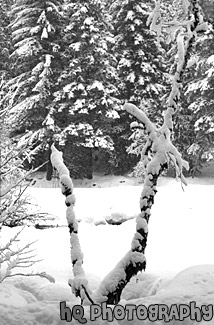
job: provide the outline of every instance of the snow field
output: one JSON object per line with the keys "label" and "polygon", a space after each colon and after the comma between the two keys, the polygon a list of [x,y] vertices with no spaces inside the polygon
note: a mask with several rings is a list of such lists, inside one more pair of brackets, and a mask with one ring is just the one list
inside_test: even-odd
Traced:
{"label": "snow field", "polygon": [[[196,181],[188,185],[183,193],[181,185],[173,180],[168,180],[166,185],[161,180],[155,200],[149,225],[148,245],[146,250],[147,264],[146,272],[131,281],[124,290],[120,304],[142,304],[146,305],[159,303],[168,305],[196,301],[198,306],[205,304],[214,304],[214,257],[213,253],[214,241],[213,233],[214,217],[212,200],[214,191],[214,185],[199,185]],[[43,230],[38,230],[32,227],[26,227],[21,236],[21,244],[38,239],[35,245],[38,258],[43,260],[27,271],[46,272],[55,278],[55,283],[49,283],[46,279],[38,277],[15,277],[4,281],[0,286],[0,325],[42,325],[49,324],[54,325],[69,324],[59,319],[59,302],[64,300],[71,309],[74,304],[80,304],[79,299],[74,297],[67,283],[72,276],[72,269],[70,259],[69,236],[67,227],[52,228]],[[124,187],[73,189],[76,196],[75,214],[79,221],[79,235],[81,247],[84,255],[84,269],[88,278],[91,289],[95,290],[101,280],[125,254],[130,248],[131,241],[135,230],[135,220],[131,219],[119,226],[105,225],[94,225],[98,222],[113,214],[128,219],[138,214],[139,197],[143,186],[126,186]],[[29,192],[35,197],[42,209],[57,216],[57,224],[66,225],[64,198],[59,189],[30,188]],[[105,324],[109,323],[100,318],[93,322],[89,320],[89,307],[84,307],[87,324]],[[12,236],[18,229],[2,228],[2,241]],[[110,324],[130,324],[126,319],[122,320],[115,320]],[[197,322],[186,319],[180,323],[186,325],[196,325]],[[143,323],[135,317],[131,324],[135,325]],[[158,325],[166,324],[161,321],[152,323]],[[168,324],[178,325],[177,321],[173,321]],[[74,319],[70,324],[80,324]],[[153,324],[148,320],[145,320],[144,324]],[[214,321],[206,322],[213,325]]]}

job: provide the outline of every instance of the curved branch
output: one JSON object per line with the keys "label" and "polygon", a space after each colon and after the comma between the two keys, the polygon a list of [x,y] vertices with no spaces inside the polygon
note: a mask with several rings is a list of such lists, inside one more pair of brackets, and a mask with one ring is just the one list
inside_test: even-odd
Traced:
{"label": "curved branch", "polygon": [[85,300],[85,294],[84,290],[87,290],[87,293],[91,293],[88,284],[82,265],[83,263],[83,253],[82,253],[78,236],[78,224],[75,217],[75,213],[73,207],[75,203],[75,197],[73,193],[73,185],[72,181],[70,177],[69,171],[63,162],[62,153],[56,149],[53,144],[51,147],[51,161],[52,165],[56,168],[59,174],[61,186],[62,194],[66,196],[65,203],[67,207],[66,214],[67,221],[70,234],[71,254],[71,259],[73,267],[74,279],[69,279],[69,285],[71,286],[73,293],[77,296],[81,298],[81,302]]}
{"label": "curved branch", "polygon": [[155,126],[154,125],[149,119],[143,111],[138,109],[135,105],[130,103],[126,103],[123,108],[130,114],[134,116],[141,121],[142,125],[143,124],[148,135],[154,134],[156,130]]}

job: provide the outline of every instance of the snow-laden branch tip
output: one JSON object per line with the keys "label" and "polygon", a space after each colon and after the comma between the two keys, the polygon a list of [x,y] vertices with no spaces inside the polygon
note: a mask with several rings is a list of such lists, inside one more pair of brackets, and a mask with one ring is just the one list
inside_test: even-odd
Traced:
{"label": "snow-laden branch tip", "polygon": [[188,0],[182,0],[182,4],[184,12],[186,15],[188,14],[190,5],[190,1]]}
{"label": "snow-laden branch tip", "polygon": [[[183,175],[183,168],[189,169],[188,163],[181,158],[181,155],[172,143],[170,139],[171,132],[173,123],[172,122],[173,109],[170,106],[165,113],[163,125],[158,129],[152,124],[143,111],[133,104],[126,103],[123,108],[129,113],[138,118],[140,122],[144,125],[147,133],[147,141],[143,149],[142,154],[142,160],[146,159],[145,164],[148,173],[157,174],[160,168],[160,164],[169,163],[170,160],[175,168],[176,172],[176,176],[180,177],[182,182],[186,185],[186,181]],[[148,161],[148,151],[151,155],[150,161]],[[176,93],[171,93],[171,96],[176,96]],[[136,127],[137,123],[134,124]]]}
{"label": "snow-laden branch tip", "polygon": [[145,129],[145,131],[149,134],[154,133],[156,129],[154,125],[149,119],[146,115],[142,110],[136,109],[137,108],[134,104],[128,103],[126,103],[123,108],[125,110],[130,114],[136,117],[144,125]]}

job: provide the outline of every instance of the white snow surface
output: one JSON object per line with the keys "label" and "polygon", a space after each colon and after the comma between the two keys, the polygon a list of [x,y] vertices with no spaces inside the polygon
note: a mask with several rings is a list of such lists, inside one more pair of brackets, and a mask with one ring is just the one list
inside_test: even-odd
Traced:
{"label": "white snow surface", "polygon": [[[161,178],[159,184],[154,206],[152,207],[149,225],[148,245],[146,249],[147,267],[146,272],[131,280],[122,294],[121,305],[132,304],[142,304],[146,306],[158,303],[169,305],[174,304],[188,304],[192,301],[196,301],[197,306],[214,304],[214,256],[213,252],[214,242],[213,230],[214,226],[214,212],[213,205],[214,183],[213,178],[188,180],[189,184],[183,191],[181,185],[173,179],[167,178]],[[0,284],[0,325],[41,325],[80,324],[75,319],[70,322],[60,320],[60,301],[65,301],[70,308],[76,304],[80,304],[80,300],[73,295],[67,283],[69,279],[73,277],[70,256],[70,241],[66,218],[66,208],[60,188],[41,188],[31,187],[28,192],[33,196],[43,211],[49,212],[57,217],[55,223],[64,227],[40,230],[27,226],[21,234],[20,246],[30,241],[39,240],[34,244],[38,258],[43,260],[28,269],[18,269],[17,272],[46,272],[55,278],[55,283],[51,283],[46,279],[37,276],[31,277],[10,277]],[[139,200],[142,189],[142,184],[131,185],[127,180],[121,177],[122,184],[117,177],[116,182],[98,182],[96,178],[87,184],[88,188],[75,187],[74,180],[74,194],[76,198],[75,211],[76,217],[79,221],[79,238],[84,257],[83,267],[89,282],[90,288],[94,291],[103,277],[107,275],[130,249],[131,243],[135,230],[135,217],[139,212]],[[153,324],[148,320],[138,320],[135,315],[133,321],[113,319],[112,325],[124,324]],[[19,229],[2,227],[1,236],[1,243],[12,236]],[[88,324],[108,324],[109,322],[99,318],[95,321],[89,321],[89,307],[85,306],[85,316]],[[110,217],[127,220],[119,226],[108,225],[105,220]],[[197,325],[188,318],[179,322],[173,321],[168,324]],[[165,321],[154,321],[154,325],[163,325]],[[200,324],[214,324],[214,320]]]}

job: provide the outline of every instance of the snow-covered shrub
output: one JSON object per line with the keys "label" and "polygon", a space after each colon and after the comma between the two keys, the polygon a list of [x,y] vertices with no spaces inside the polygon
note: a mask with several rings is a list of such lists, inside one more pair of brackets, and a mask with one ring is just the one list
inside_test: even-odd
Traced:
{"label": "snow-covered shrub", "polygon": [[140,178],[143,182],[145,175],[145,169],[143,161],[140,160],[137,164],[133,169],[133,171],[129,174],[131,177]]}
{"label": "snow-covered shrub", "polygon": [[27,268],[33,265],[37,262],[33,247],[34,241],[23,245],[20,244],[20,234],[24,228],[18,231],[6,240],[2,239],[2,228],[7,226],[12,227],[28,224],[34,224],[37,220],[37,214],[28,211],[31,204],[30,198],[25,195],[25,191],[29,185],[29,180],[26,179],[30,175],[23,169],[23,161],[22,157],[26,155],[27,151],[19,149],[19,145],[13,144],[10,139],[3,135],[1,135],[1,144],[0,181],[0,197],[1,201],[0,214],[0,283],[7,278],[15,275],[38,276],[44,277],[52,281],[51,277],[45,273],[23,273],[17,272],[17,268]]}
{"label": "snow-covered shrub", "polygon": [[35,224],[41,216],[39,217],[36,213],[29,212],[32,204],[29,196],[25,194],[27,188],[33,181],[29,177],[31,176],[23,169],[23,163],[25,158],[19,158],[22,157],[26,157],[27,153],[26,148],[19,149],[19,145],[12,143],[10,139],[2,136],[2,139],[0,147],[1,152],[0,173],[0,197],[1,201],[0,214],[0,226],[8,226],[12,227],[19,226],[26,224]]}
{"label": "snow-covered shrub", "polygon": [[22,268],[26,268],[31,266],[36,263],[34,251],[31,246],[35,243],[33,242],[29,243],[20,247],[16,244],[19,243],[19,236],[23,229],[23,228],[19,231],[11,238],[5,243],[0,245],[0,283],[7,278],[12,276],[19,275],[31,275],[29,274],[25,274],[16,272],[12,272],[16,269],[21,267]]}
{"label": "snow-covered shrub", "polygon": [[138,178],[138,177],[142,179],[142,182],[144,179],[146,170],[145,167],[143,160],[143,149],[146,143],[146,139],[145,135],[143,131],[143,126],[139,123],[137,121],[130,123],[130,128],[133,132],[129,139],[133,142],[131,144],[127,149],[128,154],[133,154],[141,157],[137,164],[133,169],[133,170],[130,174],[130,176]]}

